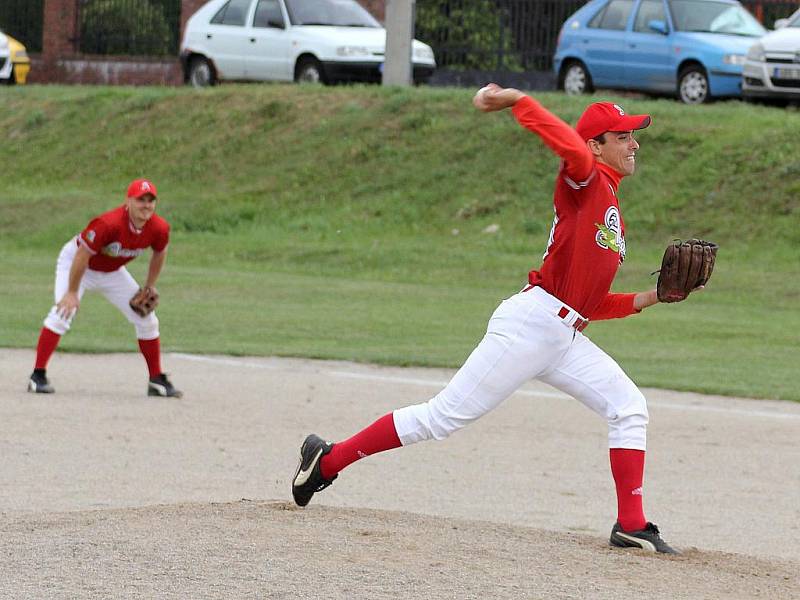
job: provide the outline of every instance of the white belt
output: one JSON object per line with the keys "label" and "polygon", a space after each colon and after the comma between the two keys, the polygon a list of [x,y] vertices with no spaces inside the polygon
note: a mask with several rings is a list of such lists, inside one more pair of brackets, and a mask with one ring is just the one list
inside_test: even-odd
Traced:
{"label": "white belt", "polygon": [[537,302],[542,305],[563,322],[568,327],[581,331],[588,325],[589,321],[578,312],[554,296],[545,291],[542,287],[528,285],[521,291],[533,294]]}

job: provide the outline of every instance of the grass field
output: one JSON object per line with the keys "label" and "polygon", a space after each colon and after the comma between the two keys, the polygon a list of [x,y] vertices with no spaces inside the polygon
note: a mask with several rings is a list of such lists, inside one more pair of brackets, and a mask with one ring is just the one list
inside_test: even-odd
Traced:
{"label": "grass field", "polygon": [[[264,86],[228,86],[200,92],[188,89],[31,86],[0,90],[6,109],[0,119],[6,142],[0,149],[6,175],[0,194],[0,279],[0,346],[33,347],[42,319],[52,301],[52,273],[59,247],[94,215],[120,203],[129,179],[147,175],[160,187],[159,210],[174,226],[169,261],[160,284],[163,345],[173,351],[338,358],[393,364],[458,366],[478,341],[497,302],[521,288],[528,270],[539,265],[552,219],[552,184],[558,160],[533,136],[518,127],[509,114],[482,115],[471,109],[469,89]],[[630,319],[592,324],[586,333],[611,353],[640,385],[800,401],[800,388],[794,379],[799,358],[800,162],[796,139],[800,118],[797,112],[732,102],[690,108],[668,100],[623,99],[607,95],[633,112],[651,112],[654,125],[640,134],[639,171],[621,186],[629,255],[614,284],[617,291],[652,288],[663,245],[675,237],[703,236],[721,243],[717,269],[710,288],[683,304],[658,306]],[[101,298],[87,297],[73,330],[60,347],[68,351],[135,350],[135,341],[127,324]],[[564,119],[574,123],[588,99],[546,93],[539,98]],[[130,265],[135,276],[144,274],[146,260]]]}

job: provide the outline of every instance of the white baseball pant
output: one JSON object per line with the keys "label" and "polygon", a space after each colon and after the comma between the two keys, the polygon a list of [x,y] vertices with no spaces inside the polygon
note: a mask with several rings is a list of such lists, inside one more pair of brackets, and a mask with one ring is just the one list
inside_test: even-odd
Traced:
{"label": "white baseball pant", "polygon": [[[398,437],[403,445],[430,439],[442,439],[479,418],[496,407],[528,380],[537,378],[574,397],[607,420],[609,447],[645,450],[648,415],[645,397],[614,360],[570,324],[581,316],[539,286],[504,300],[491,316],[485,336],[445,388],[429,401],[395,410],[393,414]],[[571,312],[563,319],[557,315],[565,307]]]}
{"label": "white baseball pant", "polygon": [[[143,340],[159,338],[159,322],[154,312],[142,318],[131,309],[129,303],[130,299],[140,287],[124,266],[112,272],[104,272],[87,269],[82,279],[78,293],[79,300],[87,290],[96,290],[102,293],[135,327],[137,338]],[[54,292],[56,304],[68,290],[70,269],[78,248],[76,238],[72,238],[61,250],[57,259]],[[54,304],[44,321],[44,326],[60,335],[64,335],[70,328],[74,315],[65,319],[57,313],[57,308]]]}

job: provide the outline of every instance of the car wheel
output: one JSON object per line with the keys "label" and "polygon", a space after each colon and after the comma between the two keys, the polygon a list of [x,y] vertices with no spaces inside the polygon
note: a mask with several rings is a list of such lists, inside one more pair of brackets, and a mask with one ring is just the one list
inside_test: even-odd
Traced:
{"label": "car wheel", "polygon": [[565,91],[568,95],[577,95],[589,93],[593,92],[593,86],[590,74],[585,66],[579,62],[573,62],[564,67],[560,88]]}
{"label": "car wheel", "polygon": [[305,57],[298,62],[295,72],[295,81],[299,83],[326,83],[322,65],[318,60],[312,57]]}
{"label": "car wheel", "polygon": [[191,59],[189,70],[189,83],[196,88],[202,88],[214,85],[215,81],[215,77],[209,61],[205,58],[200,56],[196,56]]}
{"label": "car wheel", "polygon": [[707,76],[704,68],[699,65],[690,65],[682,70],[679,75],[678,82],[678,95],[681,101],[686,104],[701,104],[710,101],[710,90]]}

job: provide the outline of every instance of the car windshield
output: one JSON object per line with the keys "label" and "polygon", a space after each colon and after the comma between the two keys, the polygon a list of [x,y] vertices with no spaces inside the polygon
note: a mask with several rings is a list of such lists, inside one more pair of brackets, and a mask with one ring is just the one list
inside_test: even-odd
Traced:
{"label": "car windshield", "polygon": [[762,36],[767,32],[764,28],[752,15],[739,5],[721,2],[715,2],[704,0],[671,0],[670,6],[673,19],[676,29],[680,31],[720,33],[756,37]]}
{"label": "car windshield", "polygon": [[381,27],[380,23],[375,19],[360,5],[354,0],[286,0],[286,4],[292,25],[309,25],[342,26],[377,28]]}

